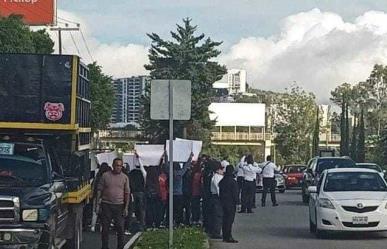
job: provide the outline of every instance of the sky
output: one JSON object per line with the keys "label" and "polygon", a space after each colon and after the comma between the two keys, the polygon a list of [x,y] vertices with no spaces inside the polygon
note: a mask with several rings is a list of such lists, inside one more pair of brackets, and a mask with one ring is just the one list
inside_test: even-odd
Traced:
{"label": "sky", "polygon": [[[222,54],[216,59],[230,69],[238,68],[247,70],[248,84],[258,89],[282,91],[295,83],[307,90],[315,93],[320,103],[327,103],[332,89],[343,82],[354,83],[366,80],[375,64],[387,64],[387,1],[383,0],[237,0],[89,0],[58,0],[58,25],[63,26],[70,21],[80,23],[82,32],[71,32],[63,35],[64,52],[80,54],[85,61],[97,60],[105,72],[115,78],[147,74],[143,66],[148,60],[147,56],[150,40],[146,33],[156,33],[165,39],[171,39],[169,32],[186,17],[192,18],[192,23],[198,26],[198,34],[203,33],[216,41],[223,41],[221,48]],[[83,42],[82,33],[88,45],[90,54]],[[51,33],[52,39],[57,40],[57,34]],[[78,48],[72,43],[72,38],[77,42]]]}

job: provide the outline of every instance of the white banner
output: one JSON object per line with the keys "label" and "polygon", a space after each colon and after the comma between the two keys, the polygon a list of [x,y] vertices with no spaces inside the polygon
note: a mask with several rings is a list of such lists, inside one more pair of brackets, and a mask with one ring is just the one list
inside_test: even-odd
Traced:
{"label": "white banner", "polygon": [[122,157],[124,165],[126,162],[129,165],[130,171],[134,169],[138,164],[137,157],[136,159],[134,154],[125,153],[127,154],[123,154],[123,157]]}
{"label": "white banner", "polygon": [[141,160],[144,166],[158,166],[160,162],[160,160],[164,152],[164,145],[149,144],[145,145],[139,145],[135,144],[135,149]]}
{"label": "white banner", "polygon": [[176,138],[176,141],[186,141],[191,142],[191,150],[193,153],[194,154],[193,161],[197,161],[198,158],[201,152],[203,143],[202,141],[194,140],[190,140],[178,138]]}
{"label": "white banner", "polygon": [[[187,140],[174,140],[173,143],[173,161],[176,162],[186,162],[188,159],[192,151],[192,142]],[[167,140],[166,143],[166,149],[168,158],[170,158],[169,153],[169,140]]]}
{"label": "white banner", "polygon": [[97,154],[96,156],[98,164],[100,165],[105,162],[106,163],[110,166],[112,166],[113,160],[118,157],[116,151],[112,151],[114,152],[108,152]]}

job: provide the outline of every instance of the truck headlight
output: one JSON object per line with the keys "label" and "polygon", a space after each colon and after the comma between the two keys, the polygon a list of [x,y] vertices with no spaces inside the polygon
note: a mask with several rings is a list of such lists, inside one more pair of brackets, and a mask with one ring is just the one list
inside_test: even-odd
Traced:
{"label": "truck headlight", "polygon": [[38,210],[36,209],[26,209],[28,210],[23,210],[22,215],[23,222],[24,221],[37,221],[38,219]]}
{"label": "truck headlight", "polygon": [[319,207],[331,209],[335,209],[334,205],[332,203],[329,199],[325,198],[320,198],[318,204],[319,202]]}

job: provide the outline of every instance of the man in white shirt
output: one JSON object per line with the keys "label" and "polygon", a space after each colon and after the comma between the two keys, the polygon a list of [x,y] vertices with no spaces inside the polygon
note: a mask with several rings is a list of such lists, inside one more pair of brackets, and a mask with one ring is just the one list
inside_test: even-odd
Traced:
{"label": "man in white shirt", "polygon": [[236,170],[237,170],[237,174],[238,192],[238,204],[241,204],[242,200],[241,200],[242,198],[241,193],[242,193],[244,178],[244,173],[243,166],[245,162],[245,156],[243,156],[238,164]]}
{"label": "man in white shirt", "polygon": [[211,192],[211,196],[210,200],[211,208],[210,223],[211,228],[210,230],[211,234],[211,238],[216,239],[222,239],[221,232],[223,215],[223,211],[219,195],[219,183],[223,178],[223,174],[224,170],[220,162],[213,162],[216,164],[215,167],[215,171],[213,176],[211,180],[210,190]]}
{"label": "man in white shirt", "polygon": [[261,173],[261,169],[258,166],[254,161],[252,155],[247,155],[246,158],[246,162],[243,166],[244,175],[243,192],[243,200],[240,213],[245,213],[247,209],[247,213],[253,213],[252,209],[254,205],[254,198],[256,191],[256,180],[257,174]]}
{"label": "man in white shirt", "polygon": [[272,161],[271,155],[268,155],[266,161],[263,165],[262,171],[263,183],[263,187],[262,198],[261,202],[263,208],[264,207],[266,202],[266,196],[268,191],[270,190],[271,196],[272,205],[274,206],[278,206],[278,204],[276,200],[275,191],[276,184],[275,177],[275,171],[276,171],[280,170],[278,168]]}

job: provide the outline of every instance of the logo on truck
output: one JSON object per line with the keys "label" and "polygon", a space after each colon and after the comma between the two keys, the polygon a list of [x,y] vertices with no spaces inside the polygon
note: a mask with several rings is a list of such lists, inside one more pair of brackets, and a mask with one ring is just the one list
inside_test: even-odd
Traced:
{"label": "logo on truck", "polygon": [[56,103],[46,102],[44,106],[45,114],[47,119],[51,121],[57,121],[61,119],[63,115],[64,107],[63,103]]}

